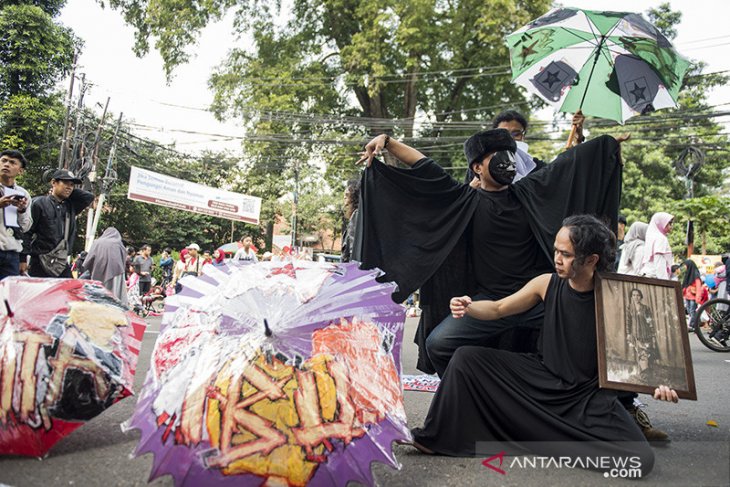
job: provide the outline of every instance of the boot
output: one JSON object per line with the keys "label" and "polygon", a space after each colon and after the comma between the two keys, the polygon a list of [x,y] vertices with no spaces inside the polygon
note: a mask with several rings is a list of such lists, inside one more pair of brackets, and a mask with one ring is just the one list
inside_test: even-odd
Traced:
{"label": "boot", "polygon": [[652,426],[648,416],[642,409],[636,406],[633,406],[627,409],[627,410],[641,430],[648,442],[653,443],[668,443],[671,441],[667,433]]}

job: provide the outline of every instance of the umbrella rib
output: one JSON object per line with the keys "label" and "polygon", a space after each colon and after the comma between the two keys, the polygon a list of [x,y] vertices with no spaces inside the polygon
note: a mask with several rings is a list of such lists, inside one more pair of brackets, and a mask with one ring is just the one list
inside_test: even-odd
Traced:
{"label": "umbrella rib", "polygon": [[[581,36],[573,29],[569,29],[565,27],[558,27],[562,30],[576,37],[582,41],[592,43],[596,46],[595,42],[598,41],[598,40],[593,32],[590,33],[593,34],[593,38],[587,37],[585,38]],[[562,48],[564,49],[568,49],[571,47],[565,47],[567,48]]]}

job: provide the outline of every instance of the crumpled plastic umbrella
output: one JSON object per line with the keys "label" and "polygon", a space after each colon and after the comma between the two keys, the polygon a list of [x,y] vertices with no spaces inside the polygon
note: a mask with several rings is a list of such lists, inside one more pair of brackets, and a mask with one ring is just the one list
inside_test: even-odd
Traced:
{"label": "crumpled plastic umbrella", "polygon": [[168,300],[160,334],[152,355],[152,364],[129,427],[142,430],[136,454],[154,453],[152,479],[165,474],[173,475],[176,485],[346,485],[350,480],[372,485],[371,462],[378,461],[399,468],[391,449],[393,441],[410,439],[402,396],[400,356],[405,309],[391,300],[394,284],[376,282],[378,270],[362,271],[356,265],[305,262],[266,262],[244,266],[205,267],[205,276],[183,278],[183,291]]}
{"label": "crumpled plastic umbrella", "polygon": [[580,110],[585,114],[617,121],[623,123],[630,117],[663,108],[675,107],[683,78],[690,66],[689,62],[676,51],[668,39],[654,26],[636,13],[582,10],[575,8],[555,8],[505,38],[510,51],[513,81],[564,112],[574,113]]}
{"label": "crumpled plastic umbrella", "polygon": [[0,281],[0,454],[43,457],[53,445],[116,402],[133,393],[133,380],[138,355],[146,324],[127,309],[97,281],[66,279],[39,279],[12,277]]}

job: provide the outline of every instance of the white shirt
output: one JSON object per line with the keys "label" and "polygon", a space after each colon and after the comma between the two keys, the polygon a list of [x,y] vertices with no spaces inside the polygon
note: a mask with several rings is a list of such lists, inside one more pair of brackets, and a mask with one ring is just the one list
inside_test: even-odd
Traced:
{"label": "white shirt", "polygon": [[258,262],[257,256],[251,247],[247,250],[243,247],[238,250],[234,256],[234,260],[241,261],[241,260],[245,261],[249,261]]}
{"label": "white shirt", "polygon": [[23,194],[29,203],[24,213],[18,213],[16,207],[11,205],[0,210],[0,250],[22,252],[22,242],[20,239],[18,228],[7,228],[6,225],[19,228],[22,232],[26,232],[30,229],[32,222],[30,207],[31,198],[28,192],[23,188],[17,184],[13,187],[3,186],[4,195],[19,194]]}

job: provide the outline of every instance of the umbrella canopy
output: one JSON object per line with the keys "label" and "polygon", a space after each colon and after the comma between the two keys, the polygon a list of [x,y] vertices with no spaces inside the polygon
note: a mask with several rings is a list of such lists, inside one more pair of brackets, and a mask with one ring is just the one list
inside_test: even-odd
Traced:
{"label": "umbrella canopy", "polygon": [[173,475],[176,485],[261,485],[268,482],[292,485],[345,485],[350,481],[372,484],[371,463],[376,460],[397,467],[391,448],[393,440],[409,440],[400,379],[400,349],[402,343],[404,308],[391,300],[394,284],[376,282],[378,271],[361,271],[356,264],[337,264],[265,262],[246,266],[205,267],[205,276],[182,278],[183,292],[168,300],[162,326],[153,354],[151,368],[129,426],[142,430],[137,454],[152,452],[155,456],[152,478],[165,474]]}
{"label": "umbrella canopy", "polygon": [[662,108],[675,107],[682,80],[689,67],[689,62],[676,52],[665,36],[639,14],[631,13],[581,10],[574,8],[558,8],[551,11],[508,36],[506,40],[510,50],[513,81],[557,107],[560,111],[573,113],[581,110],[586,114],[622,122],[633,116]]}
{"label": "umbrella canopy", "polygon": [[35,279],[12,277],[0,281],[0,454],[42,456],[58,441],[119,400],[133,393],[133,377],[146,324],[127,309],[98,282],[67,279]]}
{"label": "umbrella canopy", "polygon": [[219,247],[218,249],[226,253],[234,253],[238,251],[238,249],[242,247],[242,245],[238,242],[230,242]]}

